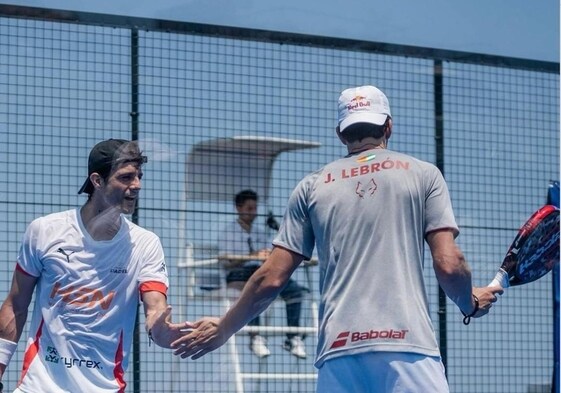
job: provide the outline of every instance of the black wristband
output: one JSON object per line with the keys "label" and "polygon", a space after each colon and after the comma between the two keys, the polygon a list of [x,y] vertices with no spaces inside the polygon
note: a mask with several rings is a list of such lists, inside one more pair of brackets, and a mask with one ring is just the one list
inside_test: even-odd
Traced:
{"label": "black wristband", "polygon": [[0,393],[3,392],[4,386],[2,382],[0,380]]}
{"label": "black wristband", "polygon": [[464,316],[463,320],[463,324],[465,325],[469,325],[472,316],[473,317],[479,310],[479,300],[476,296],[472,294],[473,299],[475,304],[474,310],[468,315],[462,312],[463,316]]}

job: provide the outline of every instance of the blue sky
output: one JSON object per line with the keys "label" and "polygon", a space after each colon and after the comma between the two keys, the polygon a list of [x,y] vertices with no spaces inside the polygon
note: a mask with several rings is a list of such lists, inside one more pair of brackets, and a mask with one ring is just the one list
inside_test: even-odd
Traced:
{"label": "blue sky", "polygon": [[66,9],[232,26],[346,38],[489,54],[529,59],[559,62],[560,56],[559,25],[560,13],[558,0],[472,0],[463,2],[442,0],[433,0],[426,2],[411,0],[378,1],[374,0],[318,1],[285,0],[281,2],[268,0],[158,0],[102,0],[87,2],[78,2],[74,0],[7,0],[6,3],[51,8]]}

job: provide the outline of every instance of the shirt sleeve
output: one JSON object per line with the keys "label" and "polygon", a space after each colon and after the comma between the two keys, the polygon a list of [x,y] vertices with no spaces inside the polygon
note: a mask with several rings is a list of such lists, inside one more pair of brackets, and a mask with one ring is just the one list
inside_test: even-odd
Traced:
{"label": "shirt sleeve", "polygon": [[307,259],[311,259],[315,243],[315,238],[311,221],[309,216],[308,203],[308,192],[313,180],[308,177],[301,181],[290,196],[285,214],[277,235],[273,241],[273,244],[297,253],[303,256]]}
{"label": "shirt sleeve", "polygon": [[139,283],[139,288],[146,288],[146,285],[141,285],[149,282],[157,282],[163,284],[167,290],[169,286],[169,282],[163,249],[159,238],[155,234],[148,232],[145,240],[142,242],[143,246],[142,254],[144,258],[138,279]]}
{"label": "shirt sleeve", "polygon": [[436,167],[432,166],[431,167],[425,202],[426,209],[425,222],[425,234],[438,230],[445,229],[450,229],[454,232],[454,236],[459,235],[459,230],[455,218],[447,185],[440,171]]}
{"label": "shirt sleeve", "polygon": [[40,249],[40,245],[41,223],[40,219],[34,219],[28,226],[23,236],[22,242],[19,250],[17,262],[20,269],[27,274],[35,277],[39,277],[43,269],[42,252]]}

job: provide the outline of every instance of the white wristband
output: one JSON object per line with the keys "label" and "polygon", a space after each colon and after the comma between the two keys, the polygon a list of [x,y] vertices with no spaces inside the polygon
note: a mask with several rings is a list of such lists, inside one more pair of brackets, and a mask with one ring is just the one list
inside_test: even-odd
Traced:
{"label": "white wristband", "polygon": [[509,287],[510,286],[508,273],[504,270],[503,269],[499,269],[499,270],[494,278],[488,285],[489,287],[496,286],[500,286],[505,289]]}
{"label": "white wristband", "polygon": [[0,364],[8,365],[17,347],[17,343],[7,340],[0,338]]}

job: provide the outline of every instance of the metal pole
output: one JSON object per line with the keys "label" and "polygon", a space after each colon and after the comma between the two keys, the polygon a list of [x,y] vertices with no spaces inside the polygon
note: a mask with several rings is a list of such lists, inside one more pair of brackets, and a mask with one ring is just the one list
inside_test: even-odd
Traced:
{"label": "metal pole", "polygon": [[[433,72],[434,76],[435,130],[435,137],[436,165],[444,176],[444,136],[443,113],[443,72],[441,60],[435,60]],[[446,319],[447,311],[447,304],[446,295],[440,285],[438,294],[439,300],[438,305],[440,353],[441,351],[442,361],[446,371],[447,361],[447,323]]]}
{"label": "metal pole", "polygon": [[[556,263],[552,271],[553,317],[553,367],[552,386],[551,393],[560,393],[560,378],[559,374],[560,370],[560,275],[559,264]],[[559,192],[559,181],[551,180],[548,189],[547,203],[560,207]]]}
{"label": "metal pole", "polygon": [[[138,29],[134,26],[131,30],[131,110],[130,114],[131,118],[131,140],[138,141],[138,102],[139,66]],[[136,311],[136,319],[133,337],[133,347],[132,351],[133,357],[133,393],[141,393],[140,386],[140,326],[139,304]],[[139,202],[138,200],[132,216],[132,222],[138,225],[139,219]]]}

